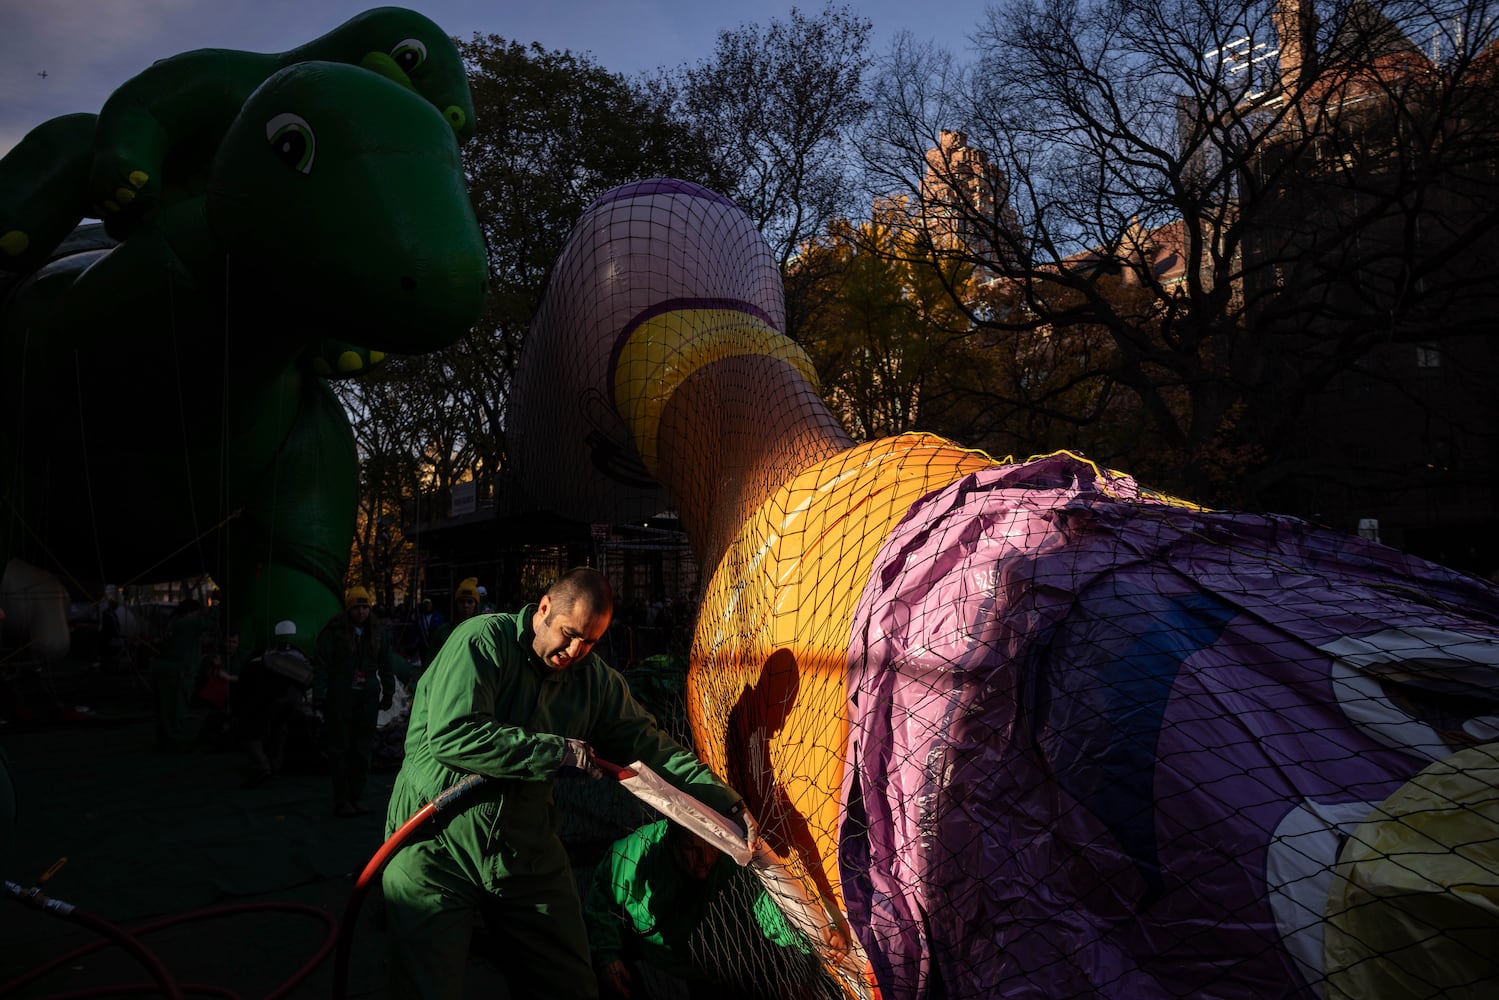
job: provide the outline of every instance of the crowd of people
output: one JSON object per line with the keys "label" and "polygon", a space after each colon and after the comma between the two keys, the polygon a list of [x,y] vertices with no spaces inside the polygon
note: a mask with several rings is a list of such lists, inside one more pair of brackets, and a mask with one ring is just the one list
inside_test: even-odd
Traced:
{"label": "crowd of people", "polygon": [[[284,620],[276,624],[270,644],[241,652],[241,637],[223,628],[220,600],[205,604],[192,596],[179,601],[149,646],[147,671],[153,696],[156,748],[163,753],[185,753],[202,743],[240,746],[247,761],[243,784],[251,788],[267,782],[286,766],[289,749],[307,751],[330,776],[332,809],[337,816],[359,816],[369,811],[363,800],[379,712],[392,707],[399,682],[414,682],[415,666],[396,654],[387,627],[374,612],[369,590],[356,586],[346,592],[343,611],[324,623]],[[115,629],[101,626],[101,662],[113,652],[104,641]]]}

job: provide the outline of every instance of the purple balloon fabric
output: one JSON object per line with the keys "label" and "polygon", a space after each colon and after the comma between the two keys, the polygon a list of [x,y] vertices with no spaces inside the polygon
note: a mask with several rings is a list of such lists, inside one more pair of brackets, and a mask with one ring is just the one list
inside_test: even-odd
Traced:
{"label": "purple balloon fabric", "polygon": [[855,614],[849,654],[850,742],[839,853],[845,902],[887,1000],[983,997],[1288,997],[1321,995],[1321,915],[1341,840],[1372,807],[1453,746],[1465,693],[1486,692],[1491,712],[1499,654],[1499,589],[1371,542],[1285,517],[1200,512],[1144,494],[1132,480],[1061,454],[974,474],[914,504],[880,552]]}

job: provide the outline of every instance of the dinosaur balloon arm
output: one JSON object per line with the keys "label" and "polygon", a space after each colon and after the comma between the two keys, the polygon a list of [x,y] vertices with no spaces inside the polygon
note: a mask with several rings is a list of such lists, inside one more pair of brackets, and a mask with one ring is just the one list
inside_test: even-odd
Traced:
{"label": "dinosaur balloon arm", "polygon": [[0,268],[25,274],[40,266],[90,210],[85,192],[92,156],[92,145],[97,117],[91,114],[73,114],[52,119],[32,129],[10,152],[0,159]]}
{"label": "dinosaur balloon arm", "polygon": [[[210,49],[185,53],[158,62],[120,86],[105,103],[99,114],[87,192],[97,216],[112,224],[112,233],[122,239],[140,219],[148,215],[170,183],[183,190],[195,190],[208,174],[216,144],[252,92],[275,64],[270,56]],[[164,173],[169,160],[178,176],[168,177]]]}

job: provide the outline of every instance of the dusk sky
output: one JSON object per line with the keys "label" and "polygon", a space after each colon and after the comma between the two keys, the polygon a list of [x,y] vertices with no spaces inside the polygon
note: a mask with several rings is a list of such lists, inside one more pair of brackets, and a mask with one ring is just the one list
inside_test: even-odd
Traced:
{"label": "dusk sky", "polygon": [[[327,0],[0,0],[0,155],[36,124],[61,114],[97,110],[115,87],[156,60],[190,49],[212,47],[277,53],[306,42],[377,3]],[[404,4],[424,13],[453,35],[464,39],[477,33],[588,54],[607,70],[628,74],[691,63],[710,55],[719,30],[785,19],[794,5],[808,16],[821,12],[823,1],[734,4],[712,0],[429,0]],[[964,58],[970,54],[968,37],[982,20],[988,0],[949,0],[941,6],[945,17],[935,18],[933,5],[915,0],[856,0],[852,5],[875,24],[874,54],[881,54],[898,33],[909,30],[917,40],[933,42]]]}

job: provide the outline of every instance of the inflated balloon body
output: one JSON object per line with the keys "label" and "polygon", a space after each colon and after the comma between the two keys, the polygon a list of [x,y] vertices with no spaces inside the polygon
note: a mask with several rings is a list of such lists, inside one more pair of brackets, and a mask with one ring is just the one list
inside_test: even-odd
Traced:
{"label": "inflated balloon body", "polygon": [[103,581],[166,580],[208,569],[226,586],[235,628],[247,648],[270,640],[275,622],[295,619],[310,633],[339,610],[355,515],[358,470],[352,433],[323,373],[352,374],[391,352],[416,353],[442,348],[460,338],[480,315],[487,277],[484,245],[469,201],[453,127],[426,99],[380,75],[346,63],[304,61],[270,73],[227,121],[198,194],[175,186],[168,162],[163,191],[177,192],[121,243],[85,226],[45,266],[11,283],[0,303],[0,563],[23,559],[93,592]]}
{"label": "inflated balloon body", "polygon": [[163,59],[118,87],[97,115],[77,114],[53,119],[32,130],[0,164],[0,268],[25,273],[39,265],[86,214],[103,219],[111,236],[122,239],[176,198],[202,191],[219,144],[250,94],[277,71],[301,62],[326,61],[359,65],[421,95],[441,113],[461,142],[475,134],[474,111],[463,64],[453,42],[431,19],[405,8],[383,7],[364,12],[317,39],[283,53],[258,53],[219,49],[194,50]]}
{"label": "inflated balloon body", "polygon": [[[765,834],[760,870],[846,983],[875,982],[884,997],[1312,997],[1347,989],[1361,927],[1401,925],[1388,935],[1412,946],[1445,934],[1436,990],[1474,988],[1493,966],[1470,942],[1499,934],[1495,852],[1461,867],[1462,892],[1417,848],[1384,870],[1363,856],[1336,862],[1366,820],[1425,768],[1465,750],[1492,762],[1499,730],[1499,590],[1479,580],[1293,518],[1204,511],[1067,453],[1003,463],[926,434],[853,444],[816,395],[807,357],[782,334],[782,290],[771,256],[747,219],[727,200],[693,185],[657,179],[610,191],[583,215],[563,252],[522,357],[512,407],[516,461],[532,492],[585,519],[616,509],[637,517],[664,505],[647,476],[668,487],[708,579],[697,623],[688,685],[699,752],[746,797]],[[1351,877],[1384,883],[1353,894],[1370,908],[1344,902]],[[1427,895],[1397,889],[1396,866]],[[1329,920],[1339,949],[1323,951]]]}

